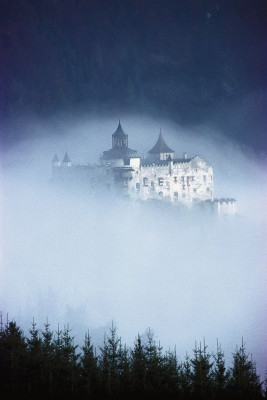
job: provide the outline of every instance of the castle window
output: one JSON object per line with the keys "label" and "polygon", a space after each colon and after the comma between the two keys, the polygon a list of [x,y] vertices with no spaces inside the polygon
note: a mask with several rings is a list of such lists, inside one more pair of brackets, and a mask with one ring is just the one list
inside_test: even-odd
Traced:
{"label": "castle window", "polygon": [[203,175],[203,181],[206,182],[206,175]]}
{"label": "castle window", "polygon": [[149,178],[145,177],[143,179],[143,184],[144,186],[148,186],[148,179]]}
{"label": "castle window", "polygon": [[158,177],[158,182],[159,186],[163,186],[163,179],[161,176],[159,179]]}
{"label": "castle window", "polygon": [[151,181],[151,189],[155,190],[154,189],[154,181]]}
{"label": "castle window", "polygon": [[136,190],[138,190],[139,192],[140,188],[140,183],[136,183]]}
{"label": "castle window", "polygon": [[159,197],[162,198],[163,198],[163,192],[161,192],[163,191],[159,192]]}
{"label": "castle window", "polygon": [[175,176],[174,179],[174,183],[177,183],[177,176]]}
{"label": "castle window", "polygon": [[126,159],[124,159],[124,165],[130,165],[130,159],[128,158]]}
{"label": "castle window", "polygon": [[174,198],[177,199],[178,199],[178,192],[174,192]]}
{"label": "castle window", "polygon": [[206,192],[209,192],[210,190],[210,188],[208,186],[206,189]]}

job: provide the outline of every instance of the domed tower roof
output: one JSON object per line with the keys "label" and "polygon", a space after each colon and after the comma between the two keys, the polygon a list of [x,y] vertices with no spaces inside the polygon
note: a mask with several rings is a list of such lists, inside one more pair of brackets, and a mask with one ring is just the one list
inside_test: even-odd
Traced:
{"label": "domed tower roof", "polygon": [[163,136],[160,129],[160,133],[157,141],[153,148],[148,152],[151,154],[168,153],[174,153],[174,151],[168,146],[163,138]]}

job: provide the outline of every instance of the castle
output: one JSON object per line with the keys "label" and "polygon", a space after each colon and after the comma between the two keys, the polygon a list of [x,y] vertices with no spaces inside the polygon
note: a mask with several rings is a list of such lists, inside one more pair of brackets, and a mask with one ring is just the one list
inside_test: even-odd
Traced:
{"label": "castle", "polygon": [[218,214],[235,215],[236,211],[236,199],[214,199],[213,167],[199,156],[189,158],[185,152],[182,158],[174,158],[174,152],[166,143],[161,132],[156,143],[148,153],[148,157],[143,159],[133,150],[128,147],[128,136],[119,122],[117,129],[112,135],[112,148],[104,152],[97,165],[78,165],[72,163],[66,151],[61,163],[56,153],[52,161],[52,181],[66,183],[70,182],[84,186],[90,190],[106,190],[120,192],[134,199],[142,200],[155,199],[189,207],[201,207]]}

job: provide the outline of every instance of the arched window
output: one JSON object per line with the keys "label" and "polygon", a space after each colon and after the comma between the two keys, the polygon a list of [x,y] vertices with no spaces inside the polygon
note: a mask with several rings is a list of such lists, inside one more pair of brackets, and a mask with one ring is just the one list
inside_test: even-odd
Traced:
{"label": "arched window", "polygon": [[149,178],[145,177],[143,179],[143,184],[144,186],[148,186],[148,179]]}

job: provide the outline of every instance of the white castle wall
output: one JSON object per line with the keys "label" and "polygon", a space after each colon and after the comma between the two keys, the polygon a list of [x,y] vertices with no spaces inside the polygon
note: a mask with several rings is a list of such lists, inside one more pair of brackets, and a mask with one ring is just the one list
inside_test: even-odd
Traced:
{"label": "white castle wall", "polygon": [[132,179],[129,183],[128,187],[128,191],[131,196],[139,199],[146,200],[150,198],[157,199],[161,199],[174,202],[178,201],[189,204],[193,201],[213,200],[214,187],[213,182],[213,169],[209,164],[199,157],[195,157],[191,161],[179,162],[170,161],[160,165],[155,163],[150,165],[143,165],[135,170],[131,175]]}

